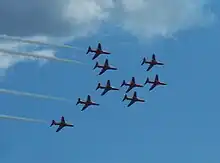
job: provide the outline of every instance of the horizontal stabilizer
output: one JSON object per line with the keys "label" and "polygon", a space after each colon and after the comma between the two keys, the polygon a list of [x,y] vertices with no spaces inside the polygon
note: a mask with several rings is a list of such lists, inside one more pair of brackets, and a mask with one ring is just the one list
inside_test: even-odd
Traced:
{"label": "horizontal stabilizer", "polygon": [[81,101],[81,99],[79,97],[78,100],[76,104],[77,106]]}
{"label": "horizontal stabilizer", "polygon": [[126,83],[124,79],[121,85],[122,88]]}
{"label": "horizontal stabilizer", "polygon": [[91,52],[91,47],[89,46],[86,54],[89,54],[87,53]]}
{"label": "horizontal stabilizer", "polygon": [[101,84],[99,82],[98,85],[96,89],[97,90],[100,88]]}
{"label": "horizontal stabilizer", "polygon": [[141,64],[142,65],[146,62],[146,58],[144,57]]}
{"label": "horizontal stabilizer", "polygon": [[97,61],[93,69],[93,70],[97,68],[99,65]]}

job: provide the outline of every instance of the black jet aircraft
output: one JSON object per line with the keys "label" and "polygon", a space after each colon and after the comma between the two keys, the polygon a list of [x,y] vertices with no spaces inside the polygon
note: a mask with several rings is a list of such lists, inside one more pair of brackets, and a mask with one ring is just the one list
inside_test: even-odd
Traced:
{"label": "black jet aircraft", "polygon": [[133,97],[127,97],[129,96],[125,95],[122,101],[129,100],[130,100],[130,103],[126,106],[129,107],[136,102],[145,102],[145,100],[141,99],[140,100],[137,96],[137,92],[135,91],[133,95]]}
{"label": "black jet aircraft", "polygon": [[136,77],[132,77],[131,81],[129,82],[131,83],[126,83],[124,79],[121,85],[121,87],[125,86],[129,86],[126,92],[127,93],[135,87],[143,87],[143,85],[137,84],[136,85],[135,78]]}
{"label": "black jet aircraft", "polygon": [[159,78],[158,74],[155,76],[155,80],[154,81],[150,81],[149,78],[147,78],[144,84],[145,86],[147,83],[152,84],[152,85],[149,90],[150,91],[156,87],[156,86],[161,85],[167,85],[167,84],[159,81]]}
{"label": "black jet aircraft", "polygon": [[117,68],[113,67],[110,65],[109,64],[108,59],[106,59],[104,65],[99,65],[99,64],[97,61],[96,63],[93,69],[93,70],[97,68],[102,68],[102,69],[99,74],[100,75],[101,75],[107,70],[117,70]]}
{"label": "black jet aircraft", "polygon": [[141,65],[148,64],[149,64],[149,66],[147,70],[148,71],[155,65],[164,65],[164,63],[158,62],[156,59],[156,57],[154,53],[152,56],[152,60],[151,61],[147,61],[145,57],[144,57],[142,62]]}
{"label": "black jet aircraft", "polygon": [[106,94],[108,91],[113,90],[119,90],[119,89],[111,86],[110,80],[108,80],[106,86],[101,86],[101,85],[99,82],[97,87],[96,90],[100,89],[104,89],[104,90],[101,94],[102,96]]}
{"label": "black jet aircraft", "polygon": [[79,97],[77,102],[76,105],[80,104],[84,104],[84,106],[81,111],[85,110],[88,106],[93,105],[97,106],[101,105],[94,102],[91,100],[91,96],[89,95],[88,94],[87,99],[86,101],[81,101],[81,100]]}
{"label": "black jet aircraft", "polygon": [[59,126],[56,131],[57,132],[59,132],[62,128],[67,126],[70,127],[75,127],[73,126],[75,125],[66,123],[64,118],[62,115],[61,120],[60,122],[56,122],[55,120],[52,120],[52,122],[50,126],[50,127],[54,125],[58,125]]}
{"label": "black jet aircraft", "polygon": [[110,52],[104,51],[102,49],[101,43],[98,43],[98,45],[97,49],[93,49],[89,46],[86,54],[88,54],[90,52],[94,52],[95,54],[92,59],[93,60],[99,56],[99,55],[104,54],[112,54]]}

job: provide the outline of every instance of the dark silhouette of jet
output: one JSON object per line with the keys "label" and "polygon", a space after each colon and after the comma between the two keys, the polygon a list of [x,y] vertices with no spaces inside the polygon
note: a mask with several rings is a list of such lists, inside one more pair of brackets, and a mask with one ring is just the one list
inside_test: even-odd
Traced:
{"label": "dark silhouette of jet", "polygon": [[90,52],[94,52],[95,54],[92,59],[92,60],[96,59],[99,55],[104,54],[112,54],[110,52],[104,51],[102,49],[101,43],[98,43],[98,45],[97,49],[93,49],[89,46],[86,54],[88,54]]}
{"label": "dark silhouette of jet", "polygon": [[145,57],[144,57],[142,62],[141,65],[148,64],[149,64],[149,66],[147,70],[148,72],[153,66],[158,65],[164,65],[164,63],[158,62],[156,59],[156,57],[154,53],[152,56],[152,60],[151,61],[147,61]]}
{"label": "dark silhouette of jet", "polygon": [[130,100],[130,103],[126,106],[129,107],[136,102],[145,102],[145,100],[138,98],[137,95],[136,90],[133,95],[133,97],[127,97],[129,96],[125,95],[122,101],[129,100]]}
{"label": "dark silhouette of jet", "polygon": [[113,67],[110,65],[109,64],[108,59],[106,59],[104,65],[99,65],[99,64],[97,61],[96,63],[93,69],[93,70],[97,68],[101,68],[102,69],[99,74],[100,75],[101,75],[107,70],[117,70],[117,68]]}
{"label": "dark silhouette of jet", "polygon": [[156,86],[161,85],[167,85],[167,84],[159,81],[159,78],[158,74],[155,76],[155,80],[154,81],[150,81],[149,78],[147,78],[144,84],[145,86],[147,83],[152,84],[152,85],[149,90],[150,91],[156,87]]}
{"label": "dark silhouette of jet", "polygon": [[126,92],[127,93],[131,90],[136,87],[143,87],[143,85],[137,84],[136,85],[135,78],[136,77],[132,77],[131,81],[129,82],[131,83],[126,83],[124,79],[121,85],[121,87],[125,86],[129,86]]}
{"label": "dark silhouette of jet", "polygon": [[86,101],[81,101],[81,100],[79,97],[77,102],[76,105],[80,104],[84,104],[84,106],[81,111],[85,110],[88,106],[93,105],[97,106],[101,105],[94,102],[92,102],[90,94],[89,96],[88,94],[87,99]]}
{"label": "dark silhouette of jet", "polygon": [[101,86],[101,85],[99,82],[97,87],[96,90],[100,89],[104,89],[104,90],[101,94],[102,96],[106,94],[108,91],[113,90],[119,90],[119,89],[111,86],[110,80],[108,80],[106,86]]}
{"label": "dark silhouette of jet", "polygon": [[62,128],[67,126],[68,127],[75,127],[73,126],[75,125],[66,123],[64,118],[62,115],[61,120],[60,122],[56,122],[55,120],[52,120],[52,122],[50,126],[50,127],[54,125],[58,125],[59,126],[56,131],[57,132],[59,132]]}

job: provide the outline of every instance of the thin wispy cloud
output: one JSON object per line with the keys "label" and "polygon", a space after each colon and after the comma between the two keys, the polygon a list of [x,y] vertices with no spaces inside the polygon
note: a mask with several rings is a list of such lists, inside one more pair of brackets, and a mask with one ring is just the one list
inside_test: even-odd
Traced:
{"label": "thin wispy cloud", "polygon": [[[75,39],[96,33],[103,23],[108,21],[114,26],[116,25],[129,32],[133,35],[141,38],[150,39],[157,37],[171,37],[177,32],[209,24],[214,21],[215,16],[208,7],[208,1],[198,0],[186,0],[182,1],[170,0],[118,0],[119,1],[111,0],[69,0],[65,1],[55,0],[49,0],[45,1],[41,0],[36,1],[32,0],[23,0],[18,2],[11,0],[2,0],[0,3],[0,17],[2,21],[0,28],[0,35],[17,36],[22,39],[28,39],[29,43],[44,42],[57,45],[65,43]],[[0,68],[5,69],[19,62],[27,60],[19,58],[13,58],[9,56],[1,56]],[[14,49],[20,50],[29,49],[25,52],[36,52],[32,47],[31,51],[28,44],[18,44],[14,42],[7,42],[7,46],[9,50]],[[56,56],[56,50],[51,53],[53,49],[47,49],[50,55]],[[31,10],[26,10],[26,6],[32,6]],[[13,7],[13,11],[9,9]],[[1,52],[0,55],[4,55]]]}

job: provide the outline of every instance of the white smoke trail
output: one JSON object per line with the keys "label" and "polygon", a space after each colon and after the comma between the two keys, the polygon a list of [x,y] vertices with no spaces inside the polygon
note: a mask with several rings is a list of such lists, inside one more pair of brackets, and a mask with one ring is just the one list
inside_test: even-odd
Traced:
{"label": "white smoke trail", "polygon": [[52,46],[60,48],[69,48],[74,49],[83,50],[83,49],[69,45],[60,45],[48,43],[34,40],[23,39],[18,37],[13,37],[4,35],[0,35],[0,38],[9,40],[14,41],[22,42],[27,43],[41,45],[45,45]]}
{"label": "white smoke trail", "polygon": [[4,49],[0,49],[0,52],[5,53],[12,55],[16,55],[20,56],[29,57],[40,58],[49,60],[53,60],[63,62],[67,62],[81,64],[85,64],[81,62],[76,60],[64,59],[62,58],[52,57],[40,55],[29,53],[25,53],[12,51]]}
{"label": "white smoke trail", "polygon": [[30,122],[45,123],[47,124],[47,122],[43,120],[34,119],[23,117],[12,116],[8,115],[0,114],[0,119],[5,119],[20,120]]}
{"label": "white smoke trail", "polygon": [[73,101],[63,98],[50,96],[38,94],[30,93],[26,92],[22,92],[13,90],[4,89],[0,89],[0,93],[4,93],[17,95],[26,96],[38,98],[47,99],[59,101],[71,102],[72,103]]}

